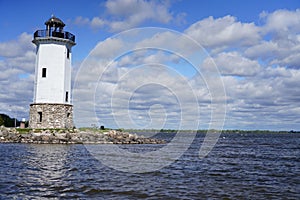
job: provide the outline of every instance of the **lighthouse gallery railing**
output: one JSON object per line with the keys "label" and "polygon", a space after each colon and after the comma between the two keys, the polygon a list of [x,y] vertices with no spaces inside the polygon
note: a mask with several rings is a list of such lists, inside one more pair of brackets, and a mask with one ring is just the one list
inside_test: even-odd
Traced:
{"label": "lighthouse gallery railing", "polygon": [[72,34],[72,33],[64,31],[45,30],[37,30],[34,34],[34,38],[39,37],[54,37],[66,39],[70,40],[74,42],[75,42],[75,35]]}

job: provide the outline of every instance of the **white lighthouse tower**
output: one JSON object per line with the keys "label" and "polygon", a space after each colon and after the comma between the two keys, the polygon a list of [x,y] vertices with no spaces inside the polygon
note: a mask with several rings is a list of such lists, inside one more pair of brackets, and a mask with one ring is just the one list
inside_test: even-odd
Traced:
{"label": "white lighthouse tower", "polygon": [[29,126],[32,128],[73,128],[73,107],[71,103],[71,62],[72,48],[75,44],[75,36],[72,34],[63,30],[65,24],[58,18],[53,16],[45,22],[46,28],[45,30],[37,30],[34,34],[34,38],[32,42],[37,46],[36,51],[35,79],[34,92],[34,97],[33,102],[30,106],[30,115]]}

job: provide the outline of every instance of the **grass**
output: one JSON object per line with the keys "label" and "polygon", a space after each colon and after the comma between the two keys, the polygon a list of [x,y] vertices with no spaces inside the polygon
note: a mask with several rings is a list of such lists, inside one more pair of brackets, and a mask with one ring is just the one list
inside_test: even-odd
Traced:
{"label": "grass", "polygon": [[16,128],[17,131],[21,134],[26,134],[32,132],[37,133],[48,130],[52,133],[58,132],[62,131],[60,132],[64,132],[66,130],[75,130],[73,129],[54,128],[46,128],[40,129],[24,128]]}
{"label": "grass", "polygon": [[97,133],[102,133],[107,132],[112,129],[104,129],[104,130],[96,128],[87,127],[83,127],[78,129],[81,131],[87,131]]}
{"label": "grass", "polygon": [[[71,129],[55,128],[44,128],[40,129],[26,128],[16,128],[17,132],[21,134],[27,134],[32,132],[37,133],[48,130],[51,133],[63,132],[67,130],[72,130],[72,131],[75,129]],[[85,128],[79,128],[80,131],[85,131],[97,133],[102,133],[107,132],[112,129],[106,129],[102,130],[97,128],[83,127]]]}
{"label": "grass", "polygon": [[32,129],[24,128],[16,128],[17,131],[21,134],[25,134],[29,133]]}

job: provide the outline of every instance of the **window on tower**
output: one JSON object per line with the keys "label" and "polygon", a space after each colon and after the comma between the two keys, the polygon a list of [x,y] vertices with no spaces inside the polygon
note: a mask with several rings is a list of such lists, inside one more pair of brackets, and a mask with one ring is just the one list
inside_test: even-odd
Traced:
{"label": "window on tower", "polygon": [[68,47],[67,49],[67,57],[69,60],[70,56],[70,51]]}
{"label": "window on tower", "polygon": [[39,122],[42,122],[42,112],[38,112],[39,118]]}
{"label": "window on tower", "polygon": [[68,102],[69,97],[68,92],[69,91],[66,92],[65,101]]}
{"label": "window on tower", "polygon": [[42,68],[42,77],[46,77],[47,68],[46,70],[46,68]]}

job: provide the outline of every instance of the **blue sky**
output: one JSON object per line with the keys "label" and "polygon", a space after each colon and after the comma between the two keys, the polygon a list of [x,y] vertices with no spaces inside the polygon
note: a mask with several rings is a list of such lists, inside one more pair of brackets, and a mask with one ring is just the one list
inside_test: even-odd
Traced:
{"label": "blue sky", "polygon": [[[77,44],[73,49],[73,82],[79,88],[74,87],[74,105],[88,111],[91,106],[85,107],[87,105],[97,104],[88,112],[82,114],[83,121],[78,120],[78,126],[89,126],[93,120],[88,118],[95,114],[97,118],[93,123],[109,127],[142,128],[177,128],[182,120],[185,128],[189,128],[189,122],[197,120],[200,128],[207,128],[212,122],[211,116],[214,106],[219,110],[218,105],[212,105],[213,93],[206,88],[215,88],[215,85],[206,86],[200,78],[195,75],[195,69],[178,56],[170,56],[170,52],[162,51],[135,51],[114,60],[114,65],[105,73],[100,69],[90,69],[82,64],[85,58],[91,59],[90,52],[100,53],[103,57],[98,60],[98,64],[109,62],[109,53],[115,54],[116,43],[106,38],[115,38],[122,42],[129,42],[117,33],[135,28],[158,27],[172,30],[169,38],[174,36],[175,40],[163,45],[176,49],[176,45],[167,46],[174,42],[187,52],[184,42],[175,38],[179,35],[172,31],[183,33],[202,46],[201,69],[204,73],[211,70],[212,64],[208,58],[212,59],[218,68],[220,75],[219,79],[224,83],[226,106],[225,129],[247,129],[300,130],[299,90],[300,70],[300,2],[296,0],[252,1],[231,0],[227,1],[214,0],[158,1],[131,0],[87,1],[80,0],[76,1],[18,1],[0,0],[0,68],[1,72],[0,79],[0,112],[19,118],[28,118],[29,105],[32,101],[33,93],[33,80],[35,56],[34,51],[35,47],[31,42],[35,30],[44,29],[44,22],[53,14],[63,20],[66,24],[65,30],[75,34]],[[193,94],[197,97],[196,103],[201,114],[199,118],[188,106],[193,100],[184,98],[178,103],[179,96],[189,96],[183,86],[192,87]],[[140,79],[134,77],[135,69],[141,74],[146,73],[159,77],[157,74],[166,75],[157,80],[145,76]],[[149,68],[141,68],[136,66],[151,64],[155,61],[165,66]],[[82,92],[79,87],[88,87],[91,84],[97,86],[89,89],[92,93]],[[190,114],[191,119],[178,118],[183,113]],[[158,35],[167,43],[164,32],[158,31]],[[130,85],[122,78],[126,77],[137,85]],[[119,88],[132,88],[129,94]],[[90,102],[95,96],[102,100]],[[84,70],[98,71],[94,75]],[[119,101],[113,105],[108,102],[114,102],[116,97]],[[128,95],[132,97],[130,102],[126,99]],[[184,105],[180,112],[178,105]],[[102,53],[101,47],[108,48]],[[135,41],[135,45],[140,45],[140,41]],[[154,95],[152,89],[161,96]],[[86,95],[90,95],[91,99],[85,99]],[[157,83],[152,85],[144,81]],[[131,119],[136,123],[127,123]],[[99,76],[104,73],[103,80]],[[109,87],[114,92],[107,91]],[[152,40],[156,45],[158,41]],[[150,39],[141,37],[143,40]]]}

